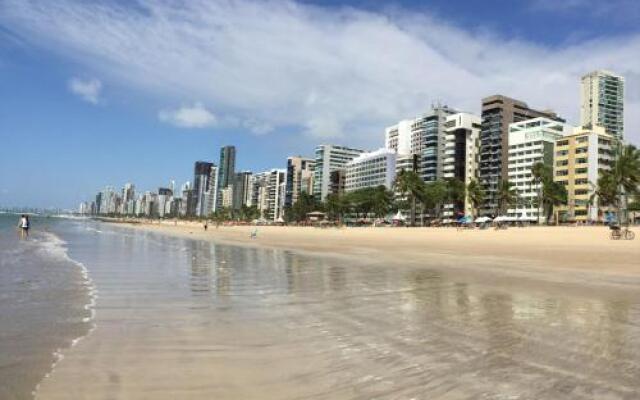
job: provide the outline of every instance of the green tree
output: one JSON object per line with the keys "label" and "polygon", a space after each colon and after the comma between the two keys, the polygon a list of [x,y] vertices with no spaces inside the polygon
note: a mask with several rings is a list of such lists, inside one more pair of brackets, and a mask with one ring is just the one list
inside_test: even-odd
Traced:
{"label": "green tree", "polygon": [[454,208],[454,213],[462,211],[464,213],[465,191],[465,184],[460,179],[454,178],[445,178],[444,180],[446,187],[446,195],[448,203],[453,204]]}
{"label": "green tree", "polygon": [[306,220],[307,214],[318,209],[318,205],[315,197],[307,193],[303,192],[298,196],[297,201],[289,208],[285,209],[285,218],[289,221],[293,221],[300,222]]}
{"label": "green tree", "polygon": [[324,203],[323,208],[328,214],[329,219],[336,220],[341,224],[344,219],[344,214],[348,211],[349,207],[348,201],[345,195],[335,194],[337,193],[332,193],[327,196]]}
{"label": "green tree", "polygon": [[566,205],[568,200],[568,193],[565,186],[559,183],[552,180],[548,180],[543,182],[542,193],[543,209],[546,210],[545,216],[545,220],[548,221],[553,213],[554,208],[562,205]]}
{"label": "green tree", "polygon": [[420,177],[416,172],[404,170],[401,170],[397,175],[395,180],[394,187],[400,196],[408,198],[410,209],[410,220],[409,222],[410,226],[415,226],[416,204],[417,199],[422,197],[424,189],[424,183]]}
{"label": "green tree", "polygon": [[542,207],[543,209],[543,187],[544,183],[548,180],[553,180],[553,172],[551,168],[542,162],[536,162],[532,167],[532,174],[535,182],[538,186],[538,197],[537,201],[538,207],[538,215],[543,215]]}
{"label": "green tree", "polygon": [[518,197],[517,192],[513,184],[507,180],[501,180],[498,185],[498,200],[499,210],[500,214],[505,214],[508,208],[516,202]]}
{"label": "green tree", "polygon": [[212,212],[211,218],[215,221],[217,226],[226,221],[230,220],[231,218],[231,209],[228,207],[224,207],[218,210],[216,210],[213,214]]}
{"label": "green tree", "polygon": [[244,205],[240,208],[239,212],[239,216],[240,220],[247,222],[249,222],[259,218],[260,217],[260,213],[257,207],[253,206],[249,207],[245,205]]}
{"label": "green tree", "polygon": [[476,179],[472,179],[469,183],[466,188],[466,196],[472,207],[474,220],[477,215],[479,206],[484,202],[484,192],[481,186]]}
{"label": "green tree", "polygon": [[385,186],[381,185],[374,188],[372,192],[373,198],[372,210],[375,215],[379,218],[383,218],[390,212],[394,197],[392,192],[388,190]]}
{"label": "green tree", "polygon": [[602,171],[598,180],[598,188],[597,193],[600,201],[615,208],[621,223],[624,222],[620,212],[624,205],[626,196],[632,196],[638,193],[640,185],[640,150],[632,145],[624,145],[618,144],[614,151],[614,160],[611,164],[609,170]]}
{"label": "green tree", "polygon": [[448,199],[448,195],[449,193],[447,183],[441,179],[425,184],[422,194],[421,201],[425,209],[429,209],[432,210],[433,214],[436,218],[440,218],[442,209],[444,204]]}
{"label": "green tree", "polygon": [[548,221],[553,213],[554,207],[567,204],[568,196],[566,188],[561,184],[553,180],[553,168],[541,162],[538,162],[532,166],[532,174],[535,182],[539,185],[538,196],[536,203],[539,210],[539,215],[545,215],[545,221]]}

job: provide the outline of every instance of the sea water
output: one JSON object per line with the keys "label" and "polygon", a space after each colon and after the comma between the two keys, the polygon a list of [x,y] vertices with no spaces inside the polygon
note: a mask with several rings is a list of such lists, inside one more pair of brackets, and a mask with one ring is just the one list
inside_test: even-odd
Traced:
{"label": "sea water", "polygon": [[90,284],[83,267],[67,256],[66,243],[55,233],[60,221],[50,218],[32,218],[32,232],[27,240],[20,240],[17,228],[19,215],[0,215],[0,400],[31,399],[38,384],[52,369],[54,365],[61,357],[62,350],[71,346],[75,340],[87,334],[91,326],[91,310],[87,305],[91,303]]}

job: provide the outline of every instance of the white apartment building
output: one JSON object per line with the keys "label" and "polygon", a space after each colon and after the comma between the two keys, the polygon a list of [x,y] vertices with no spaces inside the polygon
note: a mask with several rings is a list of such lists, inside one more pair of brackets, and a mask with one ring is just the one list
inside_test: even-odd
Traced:
{"label": "white apartment building", "polygon": [[315,151],[315,163],[313,183],[313,193],[318,201],[324,201],[329,192],[330,184],[331,172],[345,167],[347,163],[364,152],[363,150],[333,145],[319,145]]}
{"label": "white apartment building", "polygon": [[224,208],[231,208],[233,204],[233,187],[234,186],[230,185],[220,191],[220,193],[222,197],[221,206]]}
{"label": "white apartment building", "polygon": [[254,174],[251,191],[251,204],[257,208],[265,219],[271,221],[277,221],[282,215],[285,191],[285,186],[286,169],[272,169],[272,170]]}
{"label": "white apartment building", "polygon": [[586,128],[598,126],[605,128],[605,132],[621,140],[624,138],[624,86],[625,82],[624,78],[609,71],[601,70],[597,70],[584,75],[581,80],[581,125]]}
{"label": "white apartment building", "polygon": [[412,125],[415,120],[408,119],[400,121],[396,124],[385,129],[385,148],[396,151],[399,154],[410,154],[412,151]]}
{"label": "white apartment building", "polygon": [[383,148],[376,151],[368,153],[364,153],[355,158],[346,165],[345,170],[345,192],[351,192],[360,189],[383,185],[388,189],[392,189],[396,174],[396,152],[390,149]]}
{"label": "white apartment building", "polygon": [[430,111],[413,119],[405,120],[385,129],[385,147],[402,155],[415,154],[419,156],[418,173],[425,182],[432,181],[443,177],[443,167],[445,134],[444,129],[446,117],[458,112],[445,105],[432,105]]}
{"label": "white apartment building", "polygon": [[532,169],[534,164],[541,162],[553,169],[554,147],[557,140],[562,137],[573,133],[574,127],[568,124],[541,117],[509,124],[508,175],[508,180],[515,186],[518,196],[516,207],[508,209],[508,217],[528,218],[539,223],[543,222],[544,218],[537,203],[541,188],[541,184],[536,182],[533,176]]}
{"label": "white apartment building", "polygon": [[[445,137],[443,153],[443,178],[453,179],[457,179],[467,185],[473,180],[477,180],[478,161],[479,153],[479,138],[481,126],[481,118],[474,114],[462,112],[445,117]],[[450,204],[445,206],[444,216],[452,216],[457,212],[464,212],[465,216],[473,213],[472,206],[466,198],[464,204]]]}

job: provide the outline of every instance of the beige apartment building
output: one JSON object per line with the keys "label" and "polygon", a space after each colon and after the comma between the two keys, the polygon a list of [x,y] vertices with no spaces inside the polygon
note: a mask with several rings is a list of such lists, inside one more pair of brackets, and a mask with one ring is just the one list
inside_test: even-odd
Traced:
{"label": "beige apartment building", "polygon": [[[614,138],[605,132],[604,128],[597,126],[589,129],[578,128],[571,134],[557,139],[555,143],[554,156],[554,180],[564,185],[568,193],[568,201],[566,206],[555,207],[555,212],[560,221],[575,221],[580,222],[595,221],[602,221],[604,209],[599,206],[597,198],[594,194],[600,170],[608,170],[613,159],[612,149]],[[592,202],[589,200],[594,197]]]}

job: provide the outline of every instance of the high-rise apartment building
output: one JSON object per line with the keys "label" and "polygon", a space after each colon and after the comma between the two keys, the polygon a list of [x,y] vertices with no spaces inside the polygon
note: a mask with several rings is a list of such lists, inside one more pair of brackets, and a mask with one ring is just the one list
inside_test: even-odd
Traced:
{"label": "high-rise apartment building", "polygon": [[313,180],[314,176],[315,160],[298,156],[287,158],[286,189],[284,206],[288,208],[289,207],[296,203],[301,193],[313,194]]}
{"label": "high-rise apartment building", "polygon": [[169,188],[159,188],[157,198],[157,213],[160,218],[170,215],[171,205],[173,198],[173,190]]}
{"label": "high-rise apartment building", "polygon": [[238,210],[243,206],[248,206],[251,204],[250,200],[251,194],[251,190],[252,172],[246,171],[236,173],[233,185],[233,196],[232,205],[233,209]]}
{"label": "high-rise apartment building", "polygon": [[412,147],[412,125],[414,124],[414,120],[408,119],[400,121],[396,124],[385,129],[385,148],[396,152],[401,155],[409,154],[413,152],[417,154]]}
{"label": "high-rise apartment building", "polygon": [[257,207],[263,218],[269,221],[276,221],[282,216],[283,210],[285,186],[286,170],[282,169],[273,169],[273,170],[257,173],[253,176],[252,195],[251,204]]}
{"label": "high-rise apartment building", "polygon": [[194,210],[191,209],[193,202],[193,191],[190,182],[187,181],[182,185],[180,193],[181,193],[181,201],[179,211],[179,215],[184,217],[185,216],[194,214]]}
{"label": "high-rise apartment building", "polygon": [[127,215],[131,215],[134,213],[135,193],[135,188],[132,183],[128,183],[123,186],[122,195],[121,214]]}
{"label": "high-rise apartment building", "polygon": [[457,113],[457,111],[447,106],[436,105],[432,107],[430,112],[416,119],[412,126],[412,153],[420,155],[418,172],[423,181],[430,182],[443,178],[444,174],[444,149],[446,140],[445,127],[446,118],[451,115]]}
{"label": "high-rise apartment building", "polygon": [[568,201],[566,206],[555,207],[560,220],[591,221],[602,221],[602,211],[599,205],[598,197],[594,193],[594,185],[597,181],[600,171],[609,169],[613,159],[614,137],[606,133],[603,127],[596,126],[588,129],[577,127],[573,134],[557,139],[555,145],[555,150],[554,180],[564,185],[567,189]]}
{"label": "high-rise apartment building", "polygon": [[[443,178],[448,179],[457,179],[467,185],[473,180],[477,180],[479,149],[479,139],[481,124],[481,120],[479,116],[468,113],[458,113],[446,117],[445,124],[445,137],[443,163]],[[467,215],[471,215],[473,211],[469,200],[465,199],[464,203],[456,204],[450,204],[445,206],[445,216],[451,216],[461,212]]]}
{"label": "high-rise apartment building", "polygon": [[346,181],[346,172],[345,168],[341,168],[330,172],[330,178],[328,195],[336,195],[340,196],[345,193]]}
{"label": "high-rise apartment building", "polygon": [[329,192],[330,180],[331,172],[345,167],[348,162],[364,152],[363,150],[350,148],[342,146],[330,145],[318,145],[315,151],[315,165],[313,183],[313,193],[318,201],[324,201]]}
{"label": "high-rise apartment building", "polygon": [[190,210],[191,215],[202,217],[208,215],[214,211],[214,204],[216,204],[217,190],[216,192],[217,169],[214,163],[209,162],[199,161],[195,163],[194,172],[194,178],[192,198],[192,206]]}
{"label": "high-rise apartment building", "polygon": [[478,169],[479,182],[484,190],[485,201],[480,211],[481,215],[496,214],[498,210],[498,186],[500,181],[508,180],[508,170],[509,124],[539,117],[546,117],[553,120],[565,122],[551,111],[540,111],[529,108],[524,102],[500,95],[495,95],[482,99],[482,119],[480,135],[480,157]]}
{"label": "high-rise apartment building", "polygon": [[233,185],[235,176],[235,167],[236,151],[235,146],[223,146],[220,150],[220,155],[218,168],[216,201],[214,204],[214,210],[222,206],[222,198],[221,193],[222,189],[226,188],[230,185]]}
{"label": "high-rise apartment building", "polygon": [[581,125],[586,128],[600,126],[604,128],[605,132],[620,140],[624,140],[624,85],[625,81],[623,77],[604,70],[597,70],[583,76],[581,80]]}
{"label": "high-rise apartment building", "polygon": [[401,156],[412,154],[418,155],[418,165],[417,172],[425,182],[434,181],[443,177],[445,136],[445,122],[447,117],[458,112],[445,105],[433,105],[430,111],[414,119],[404,120],[395,125],[388,127],[385,131],[385,148],[394,150]]}
{"label": "high-rise apartment building", "polygon": [[231,208],[233,204],[233,185],[230,185],[223,189],[222,189],[221,193],[222,199],[221,204],[223,208]]}
{"label": "high-rise apartment building", "polygon": [[538,203],[541,187],[541,183],[534,179],[532,168],[536,163],[542,163],[553,170],[554,148],[556,141],[563,136],[572,134],[575,128],[570,125],[546,118],[541,117],[510,124],[509,129],[508,174],[508,179],[515,187],[517,194],[516,204],[508,210],[508,217],[525,218],[540,223],[544,222],[544,216]]}
{"label": "high-rise apartment building", "polygon": [[376,151],[368,153],[363,153],[346,164],[345,169],[345,192],[351,192],[356,190],[380,186],[384,186],[388,189],[392,189],[396,174],[396,161],[397,153],[391,149],[383,148]]}

